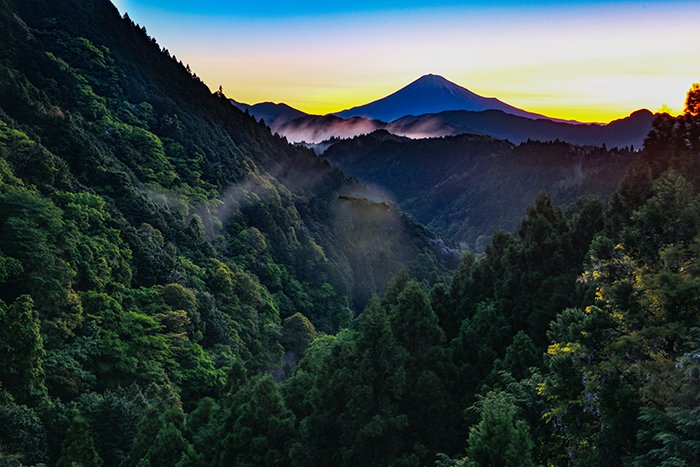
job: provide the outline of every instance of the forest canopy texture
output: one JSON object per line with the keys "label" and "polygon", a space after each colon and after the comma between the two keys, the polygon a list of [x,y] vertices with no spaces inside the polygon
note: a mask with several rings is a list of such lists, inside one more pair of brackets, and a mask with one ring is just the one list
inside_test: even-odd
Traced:
{"label": "forest canopy texture", "polygon": [[700,449],[700,86],[691,88],[683,116],[656,115],[651,133],[610,200],[582,199],[563,211],[546,193],[538,196],[512,233],[496,232],[482,254],[456,258],[455,250],[395,207],[359,196],[362,186],[304,148],[293,147],[204,85],[193,72],[106,0],[0,0],[0,465],[116,466],[391,465],[487,466],[556,465],[697,466]]}

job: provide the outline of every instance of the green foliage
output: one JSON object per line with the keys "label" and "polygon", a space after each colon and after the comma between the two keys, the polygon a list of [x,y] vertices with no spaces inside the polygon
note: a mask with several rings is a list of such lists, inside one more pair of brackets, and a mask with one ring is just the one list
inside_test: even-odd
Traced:
{"label": "green foliage", "polygon": [[670,407],[662,410],[650,407],[642,409],[640,417],[641,427],[637,435],[649,450],[636,457],[633,464],[638,466],[667,465],[694,465],[700,455],[700,439],[697,434],[700,427],[698,421],[700,416],[697,399],[694,407]]}
{"label": "green foliage", "polygon": [[364,464],[368,462],[379,462],[399,453],[404,441],[400,434],[407,425],[406,416],[398,412],[397,402],[405,390],[406,384],[406,376],[403,364],[405,358],[404,351],[397,343],[391,329],[388,315],[381,305],[375,301],[370,304],[361,317],[357,342],[358,357],[354,387],[350,388],[350,398],[347,402],[347,411],[340,419],[343,436],[347,449],[341,452],[341,459],[350,464]]}
{"label": "green foliage", "polygon": [[528,335],[521,330],[513,338],[511,343],[507,348],[503,360],[503,367],[517,380],[524,379],[528,374],[530,368],[537,368],[542,365],[541,358],[541,354]]}
{"label": "green foliage", "polygon": [[472,318],[463,320],[459,335],[451,342],[452,357],[457,369],[461,384],[467,387],[466,396],[472,396],[478,391],[478,386],[486,376],[490,373],[492,366],[508,342],[510,327],[503,313],[496,308],[493,303],[482,303],[477,308],[476,312]]}
{"label": "green foliage", "polygon": [[287,452],[295,436],[294,425],[294,415],[286,408],[278,387],[269,376],[252,379],[232,397],[232,403],[223,419],[223,424],[220,428],[219,442],[216,452],[219,465],[228,465],[255,466],[259,465],[272,466],[289,465]]}
{"label": "green foliage", "polygon": [[393,313],[393,331],[398,343],[410,354],[416,356],[422,355],[444,342],[445,338],[442,330],[439,326],[437,317],[434,313],[428,296],[423,287],[414,281],[409,281],[399,295]]}
{"label": "green foliage", "polygon": [[468,464],[483,466],[501,466],[505,467],[528,466],[535,466],[532,456],[533,444],[529,434],[527,424],[522,420],[517,419],[516,407],[507,397],[504,393],[489,392],[480,404],[481,419],[479,423],[470,429],[467,444]]}
{"label": "green foliage", "polygon": [[[108,1],[63,0],[59,2],[0,0],[0,164],[0,350],[5,358],[0,369],[0,410],[20,429],[1,433],[0,448],[6,462],[97,464],[100,457],[108,465],[168,462],[185,464],[212,461],[212,436],[222,417],[233,410],[242,425],[255,423],[257,407],[230,407],[221,401],[254,383],[243,383],[241,374],[261,375],[278,369],[285,348],[301,356],[316,337],[316,328],[330,334],[351,323],[357,310],[402,266],[418,255],[426,275],[444,273],[451,259],[432,244],[432,235],[395,211],[363,225],[363,211],[350,220],[339,212],[337,195],[351,181],[309,151],[290,145],[216,95],[127,17],[122,18]],[[182,417],[211,397],[225,408],[205,412],[206,423]],[[285,405],[274,383],[266,381],[255,397]],[[294,419],[287,411],[280,416],[288,446],[297,435]],[[151,388],[166,388],[174,403],[158,407],[155,425],[148,425],[158,398],[167,397]],[[268,461],[288,463],[286,444]],[[281,439],[273,426],[266,428],[270,447]],[[238,438],[239,445],[258,441],[255,429],[251,438]],[[259,463],[252,450],[242,463]],[[77,458],[82,445],[86,459]],[[36,453],[28,447],[35,438]],[[352,242],[362,237],[367,245]]]}
{"label": "green foliage", "polygon": [[144,410],[148,403],[147,395],[138,386],[132,385],[127,388],[119,388],[115,390],[108,390],[101,394],[93,393],[86,393],[81,395],[76,402],[81,413],[89,423],[96,448],[103,460],[105,466],[118,466],[128,455],[131,450],[135,435]]}
{"label": "green foliage", "polygon": [[[396,147],[447,147],[440,169],[429,173],[420,164],[377,174],[422,221],[456,239],[466,240],[485,253],[466,256],[451,279],[444,273],[454,265],[455,250],[390,205],[341,194],[363,189],[305,149],[293,147],[235,108],[219,93],[214,95],[185,67],[106,0],[0,0],[0,345],[0,463],[11,465],[450,465],[695,465],[700,452],[697,433],[700,278],[700,144],[696,86],[690,91],[684,116],[658,115],[644,148],[608,205],[599,200],[573,200],[584,191],[609,195],[633,155],[628,152],[531,142],[518,146],[474,136],[424,142],[379,145],[391,161]],[[515,233],[496,232],[485,214],[498,213],[503,204],[505,225]],[[561,176],[580,164],[585,173],[583,181]],[[418,163],[423,151],[405,153],[400,164]],[[468,175],[452,177],[459,164],[474,165]],[[534,198],[519,226],[515,220]],[[536,194],[543,186],[556,194]]]}
{"label": "green foliage", "polygon": [[45,317],[44,327],[48,328],[50,338],[59,340],[64,339],[70,335],[81,319],[82,310],[71,283],[74,273],[69,264],[62,254],[64,246],[61,241],[66,226],[61,217],[61,211],[49,200],[31,190],[8,187],[7,191],[0,193],[1,218],[0,238],[4,249],[9,250],[22,269],[22,274],[14,277],[3,284],[2,294],[5,299],[11,301],[24,292],[31,295],[38,309]]}
{"label": "green foliage", "polygon": [[[698,330],[697,308],[698,292],[698,243],[696,161],[698,155],[688,143],[683,132],[678,133],[668,126],[680,128],[695,117],[689,113],[673,121],[659,115],[638,165],[627,177],[632,183],[644,170],[656,177],[642,192],[632,193],[624,184],[611,208],[619,230],[608,233],[620,242],[602,236],[594,240],[581,281],[588,290],[587,306],[563,311],[551,325],[549,336],[552,341],[548,349],[548,374],[539,388],[549,407],[544,417],[555,429],[555,445],[568,452],[568,461],[578,465],[597,465],[608,462],[641,465],[692,465],[697,457],[697,441],[690,420],[697,405],[697,385],[693,378],[698,366],[690,355],[696,355]],[[681,166],[689,178],[679,174]],[[667,151],[665,160],[660,157],[662,151]]]}
{"label": "green foliage", "polygon": [[395,196],[400,207],[413,215],[418,220],[450,240],[461,243],[470,250],[481,252],[487,247],[493,234],[501,229],[515,230],[526,208],[533,203],[541,190],[546,190],[561,204],[572,205],[582,196],[609,196],[613,194],[635,156],[629,149],[609,150],[603,147],[579,147],[558,141],[528,141],[516,146],[508,142],[474,134],[465,134],[440,138],[412,139],[392,135],[381,129],[371,134],[336,142],[325,151],[323,156],[349,174],[385,189]]}
{"label": "green foliage", "polygon": [[18,465],[22,464],[31,465],[46,462],[48,451],[46,430],[37,411],[24,405],[4,401],[0,406],[0,460],[7,465]]}
{"label": "green foliage", "polygon": [[61,456],[56,465],[59,467],[78,466],[85,467],[99,467],[103,465],[103,461],[96,450],[91,434],[89,426],[85,420],[79,413],[75,413],[72,418],[62,447]]}
{"label": "green foliage", "polygon": [[39,321],[36,315],[31,297],[25,295],[18,298],[8,307],[0,300],[0,352],[3,356],[3,363],[0,367],[0,377],[1,387],[9,392],[19,402],[34,404],[42,401],[46,396],[45,378],[43,364],[45,353],[42,337],[39,327]]}
{"label": "green foliage", "polygon": [[[300,441],[292,450],[292,458],[295,465],[334,463],[341,465],[408,463],[413,458],[404,436],[408,423],[408,417],[400,411],[399,403],[406,387],[406,375],[403,365],[406,353],[395,341],[387,312],[379,301],[372,301],[360,318],[359,331],[334,342],[327,353],[323,347],[309,349],[300,363],[300,372],[318,366],[318,376],[314,376],[315,387],[310,396],[309,405],[302,405],[311,409],[300,425]],[[292,389],[298,384],[308,380],[308,372],[305,378],[298,374],[292,376]]]}
{"label": "green foliage", "polygon": [[199,460],[190,443],[183,434],[185,417],[181,409],[177,407],[170,407],[161,412],[157,408],[152,406],[145,411],[134,442],[134,447],[128,459],[121,465],[125,466],[148,465],[156,466],[163,465],[198,465]]}
{"label": "green foliage", "polygon": [[186,428],[187,438],[191,440],[193,449],[202,456],[204,462],[212,464],[217,453],[213,451],[212,446],[216,446],[219,441],[219,425],[222,413],[221,408],[213,398],[206,397],[199,400],[196,408],[188,414],[186,421]]}
{"label": "green foliage", "polygon": [[111,225],[112,221],[103,198],[89,193],[60,193],[56,194],[57,204],[63,209],[63,217],[74,236],[79,231],[79,240],[72,244],[68,253],[76,271],[74,282],[77,288],[84,290],[88,289],[113,293],[122,290],[130,284],[132,274],[130,250],[121,237],[118,230]]}
{"label": "green foliage", "polygon": [[282,343],[285,350],[293,352],[299,355],[303,354],[304,352],[315,338],[317,333],[315,328],[311,322],[301,313],[297,313],[285,319],[283,324],[282,335]]}
{"label": "green foliage", "polygon": [[414,454],[421,463],[432,462],[433,453],[452,449],[458,441],[460,420],[458,415],[462,409],[450,400],[449,392],[452,388],[452,378],[455,370],[449,363],[449,355],[445,347],[445,338],[424,287],[413,280],[409,280],[403,288],[392,311],[392,328],[398,344],[406,351],[407,357],[404,364],[406,371],[407,387],[400,403],[401,410],[407,414]]}

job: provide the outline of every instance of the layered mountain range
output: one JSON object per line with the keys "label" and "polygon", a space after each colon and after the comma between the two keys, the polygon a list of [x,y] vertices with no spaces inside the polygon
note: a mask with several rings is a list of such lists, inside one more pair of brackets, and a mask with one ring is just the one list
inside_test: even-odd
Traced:
{"label": "layered mountain range", "polygon": [[275,132],[293,142],[304,142],[314,144],[333,138],[348,138],[384,129],[395,135],[417,138],[449,136],[468,133],[492,136],[508,140],[517,144],[530,139],[544,141],[558,140],[581,145],[606,145],[610,147],[640,147],[651,126],[652,114],[649,110],[639,110],[626,117],[606,124],[584,123],[555,119],[514,107],[498,99],[481,96],[438,75],[429,74],[423,76],[399,90],[383,98],[367,104],[327,115],[310,115],[284,104],[264,103],[249,105],[230,100],[233,104],[264,121]]}
{"label": "layered mountain range", "polygon": [[498,230],[514,231],[526,209],[540,192],[548,192],[559,205],[573,206],[580,197],[607,197],[612,194],[624,176],[636,153],[627,149],[623,150],[576,146],[567,143],[528,141],[517,146],[507,141],[479,135],[459,135],[440,138],[411,139],[394,135],[383,129],[373,133],[335,142],[323,154],[327,160],[347,173],[389,192],[401,208],[444,238],[460,243],[466,250],[481,251],[489,244],[492,234]]}
{"label": "layered mountain range", "polygon": [[[107,0],[0,0],[0,466],[158,467],[163,466],[381,466],[696,465],[700,455],[698,375],[700,371],[700,84],[690,89],[684,116],[657,115],[642,151],[533,141],[520,143],[474,134],[412,139],[382,130],[333,143],[321,157],[302,145],[292,145],[234,106],[221,92],[213,93],[192,71]],[[267,103],[245,108],[276,127],[306,117],[288,107]],[[448,110],[433,115],[472,114],[562,124],[498,109]],[[485,252],[465,255],[433,232]],[[371,117],[317,117],[332,122],[382,122]],[[408,116],[397,119],[407,128],[417,124]],[[587,196],[611,195],[608,203]]]}

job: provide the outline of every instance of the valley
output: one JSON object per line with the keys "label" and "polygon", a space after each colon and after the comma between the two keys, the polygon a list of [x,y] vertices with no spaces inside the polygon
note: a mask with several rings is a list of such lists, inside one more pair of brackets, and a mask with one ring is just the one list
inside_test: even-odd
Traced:
{"label": "valley", "polygon": [[482,252],[491,241],[492,235],[499,230],[514,231],[526,210],[539,193],[549,193],[556,203],[574,210],[578,201],[585,198],[605,199],[613,194],[637,154],[628,150],[609,150],[599,147],[580,147],[561,142],[545,142],[531,141],[517,145],[485,136],[465,135],[423,139],[411,139],[394,136],[382,129],[371,134],[333,143],[323,154],[324,158],[348,174],[382,189],[404,210],[445,239],[461,244],[464,250]]}
{"label": "valley", "polygon": [[[211,76],[243,76],[271,92],[283,77],[285,90],[310,90],[307,102],[350,93],[343,69],[379,76],[400,69],[402,78],[427,64],[401,62],[418,57],[454,64],[462,32],[479,33],[488,4],[409,7],[381,3],[267,3],[76,0],[0,0],[0,466],[48,465],[61,467],[358,466],[514,467],[557,466],[695,466],[700,453],[700,84],[691,84],[680,112],[640,110],[606,124],[554,119],[469,90],[435,74],[425,75],[386,97],[324,115],[313,115],[288,105],[237,98]],[[564,67],[546,64],[547,75],[597,63],[621,67],[629,55],[639,70],[651,53],[656,61],[698,42],[685,39],[688,13],[673,2],[626,5],[622,16],[614,6],[580,1],[555,7],[535,2],[498,6],[501,42],[490,40],[485,50],[527,60],[516,75],[530,78],[542,49],[573,43],[526,31],[544,14],[566,33],[583,25],[586,39],[575,44],[592,55],[584,61],[567,48]],[[665,48],[662,54],[633,34],[641,18],[657,25],[661,14],[673,21],[674,34],[654,38]],[[622,54],[617,44],[596,42],[612,25],[616,38],[635,38]],[[677,66],[642,71],[645,83],[680,68],[683,60],[672,54]],[[530,95],[556,99],[558,86],[551,82]],[[338,81],[324,88],[317,62]],[[586,89],[619,104],[603,85]],[[632,77],[619,69],[618,95]],[[496,59],[464,66],[508,65]],[[341,44],[326,56],[316,47]],[[583,81],[600,84],[595,74],[583,74]],[[381,53],[386,43],[403,53]],[[663,95],[672,76],[653,95]],[[461,23],[478,19],[473,31]]]}

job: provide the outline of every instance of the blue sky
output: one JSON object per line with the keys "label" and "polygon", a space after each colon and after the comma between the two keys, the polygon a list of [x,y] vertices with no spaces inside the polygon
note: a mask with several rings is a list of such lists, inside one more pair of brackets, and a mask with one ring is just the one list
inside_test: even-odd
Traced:
{"label": "blue sky", "polygon": [[606,122],[640,109],[682,111],[684,94],[693,82],[700,81],[700,42],[697,38],[700,10],[697,1],[619,1],[584,0],[561,2],[551,0],[439,1],[303,1],[141,0],[116,0],[115,4],[148,30],[164,46],[190,66],[214,90],[221,84],[228,95],[244,102],[274,101],[287,103],[308,112],[323,113],[336,111],[383,97],[425,73],[437,73],[482,95],[498,97],[516,106],[555,117]]}
{"label": "blue sky", "polygon": [[643,8],[650,4],[669,4],[678,3],[671,0],[661,0],[649,2],[643,2],[632,0],[618,0],[613,2],[602,0],[576,0],[563,2],[556,0],[519,0],[466,1],[446,0],[427,1],[407,0],[342,0],[326,1],[312,0],[290,1],[272,0],[256,2],[250,1],[203,0],[199,1],[181,0],[123,0],[116,2],[128,5],[163,10],[174,13],[184,14],[245,17],[259,17],[270,18],[357,13],[384,11],[397,11],[454,8],[480,9],[493,7],[522,9],[565,8],[577,5],[586,6],[609,5],[613,4]]}

